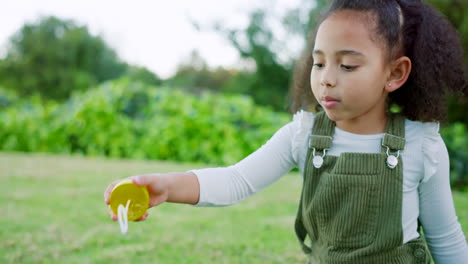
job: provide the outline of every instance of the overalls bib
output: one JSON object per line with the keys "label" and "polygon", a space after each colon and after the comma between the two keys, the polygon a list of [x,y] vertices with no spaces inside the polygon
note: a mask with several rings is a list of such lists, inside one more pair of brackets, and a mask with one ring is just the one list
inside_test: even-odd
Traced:
{"label": "overalls bib", "polygon": [[[305,164],[303,187],[295,227],[296,233],[304,251],[309,257],[309,263],[334,264],[425,264],[431,261],[422,236],[403,245],[402,214],[403,163],[400,154],[405,145],[405,136],[404,117],[396,115],[390,115],[382,142],[381,153],[342,153],[339,157],[326,155],[326,151],[331,147],[335,123],[328,118],[324,112],[320,112],[315,118]],[[308,235],[311,242],[310,248],[303,242]]]}

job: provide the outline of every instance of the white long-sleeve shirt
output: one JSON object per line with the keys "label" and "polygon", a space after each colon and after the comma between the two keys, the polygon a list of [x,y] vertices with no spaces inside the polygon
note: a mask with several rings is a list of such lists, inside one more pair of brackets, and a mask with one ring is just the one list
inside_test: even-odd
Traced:
{"label": "white long-sleeve shirt", "polygon": [[[441,263],[468,264],[468,245],[457,218],[452,197],[449,180],[449,162],[447,149],[438,131],[439,127],[438,123],[424,123],[405,120],[405,127],[406,147],[401,153],[403,162],[403,182],[402,219],[403,241],[405,243],[419,236],[417,229],[419,218],[423,226],[425,235],[432,255],[437,264]],[[267,187],[297,166],[303,176],[308,146],[307,142],[313,126],[314,114],[310,112],[300,111],[294,115],[293,121],[287,124],[277,131],[269,141],[256,151],[234,165],[227,167],[209,168],[196,170],[192,170],[197,176],[200,186],[200,199],[197,206],[226,206],[240,201]],[[343,152],[353,152],[380,153],[383,134],[363,135],[350,133],[335,127],[332,146],[327,155],[338,156]]]}

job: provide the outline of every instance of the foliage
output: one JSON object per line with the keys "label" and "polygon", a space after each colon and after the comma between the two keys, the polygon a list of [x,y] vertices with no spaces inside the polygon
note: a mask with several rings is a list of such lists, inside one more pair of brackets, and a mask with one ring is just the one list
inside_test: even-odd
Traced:
{"label": "foliage", "polygon": [[441,132],[450,155],[450,166],[452,186],[462,189],[468,187],[468,140],[467,136],[468,132],[468,125],[458,122],[443,128]]}
{"label": "foliage", "polygon": [[134,81],[140,82],[149,85],[161,85],[163,81],[154,73],[149,70],[145,67],[129,65],[124,76],[128,78],[129,80]]}
{"label": "foliage", "polygon": [[11,39],[7,52],[6,58],[0,61],[0,83],[5,87],[16,90],[21,96],[38,94],[47,99],[65,99],[75,90],[84,90],[95,84],[121,76],[126,71],[126,64],[121,62],[114,51],[99,37],[91,35],[86,26],[79,26],[71,20],[64,20],[54,17],[43,17],[36,23],[24,25]]}
{"label": "foliage", "polygon": [[[242,58],[247,59],[253,62],[255,67],[254,74],[241,74],[234,77],[233,83],[242,83],[242,85],[237,86],[253,97],[256,103],[264,105],[271,105],[275,109],[283,111],[287,109],[287,97],[292,67],[289,62],[282,62],[272,46],[275,41],[273,32],[266,26],[266,12],[260,9],[250,13],[250,23],[244,30],[224,28],[221,24],[215,24],[215,29],[226,37],[237,50]],[[229,85],[231,89],[236,86]]]}
{"label": "foliage", "polygon": [[0,86],[0,111],[5,108],[14,105],[18,100],[18,96],[14,91],[6,89]]}
{"label": "foliage", "polygon": [[164,82],[167,85],[179,87],[187,91],[198,93],[203,90],[209,90],[219,92],[225,92],[244,93],[240,90],[236,89],[228,91],[224,88],[230,81],[235,74],[236,71],[224,69],[222,66],[215,69],[210,69],[203,58],[199,54],[197,51],[193,51],[187,61],[183,62],[179,65],[175,74]]}
{"label": "foliage", "polygon": [[162,160],[167,159],[182,161],[199,161],[220,164],[232,164],[251,153],[263,144],[272,134],[289,120],[288,115],[284,113],[276,113],[268,108],[256,106],[250,97],[238,95],[221,95],[205,92],[197,96],[167,87],[154,87],[124,79],[106,83],[86,93],[76,93],[64,105],[51,102],[45,103],[38,98],[19,103],[0,112],[0,149],[12,151],[70,153],[81,153],[87,155],[156,159]]}

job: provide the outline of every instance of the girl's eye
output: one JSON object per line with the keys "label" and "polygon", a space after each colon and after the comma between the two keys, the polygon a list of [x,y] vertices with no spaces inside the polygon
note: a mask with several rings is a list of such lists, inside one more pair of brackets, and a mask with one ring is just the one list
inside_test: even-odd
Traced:
{"label": "girl's eye", "polygon": [[315,67],[318,68],[323,68],[324,66],[324,64],[320,63],[317,63],[312,65]]}
{"label": "girl's eye", "polygon": [[358,66],[344,65],[342,63],[341,68],[344,69],[346,71],[352,71],[357,68],[358,68]]}

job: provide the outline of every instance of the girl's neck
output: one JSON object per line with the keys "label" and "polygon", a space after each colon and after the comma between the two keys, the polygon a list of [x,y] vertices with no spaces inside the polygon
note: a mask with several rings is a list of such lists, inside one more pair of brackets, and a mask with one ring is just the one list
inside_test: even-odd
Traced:
{"label": "girl's neck", "polygon": [[371,115],[369,114],[358,117],[352,119],[336,121],[336,126],[342,130],[352,133],[357,134],[376,134],[385,132],[388,116],[384,111],[380,114],[375,114]]}

